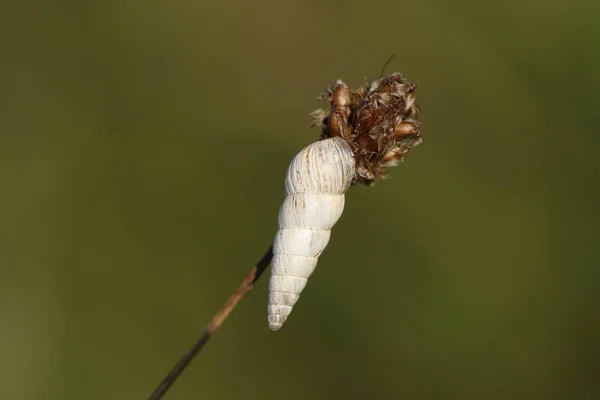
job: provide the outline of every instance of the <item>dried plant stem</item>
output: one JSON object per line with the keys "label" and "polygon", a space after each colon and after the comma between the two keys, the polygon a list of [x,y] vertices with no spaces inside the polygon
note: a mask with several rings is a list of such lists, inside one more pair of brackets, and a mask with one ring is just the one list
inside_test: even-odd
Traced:
{"label": "dried plant stem", "polygon": [[161,383],[157,387],[148,400],[158,400],[162,398],[167,391],[181,374],[214,333],[220,326],[243,297],[253,289],[254,285],[271,261],[273,255],[271,246],[262,258],[250,271],[240,285],[214,316],[200,337],[186,353],[181,358]]}

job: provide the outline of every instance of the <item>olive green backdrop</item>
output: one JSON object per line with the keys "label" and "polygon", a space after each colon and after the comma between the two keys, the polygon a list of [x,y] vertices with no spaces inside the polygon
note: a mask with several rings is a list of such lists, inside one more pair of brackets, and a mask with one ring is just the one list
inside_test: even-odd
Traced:
{"label": "olive green backdrop", "polygon": [[392,175],[372,188],[354,188],[348,194],[346,210],[296,309],[281,332],[272,333],[266,328],[267,275],[241,304],[164,399],[599,399],[599,223],[598,97],[600,93],[600,3],[596,1],[297,1],[86,1],[48,2],[34,0],[4,6],[0,19],[0,399],[145,399],[266,249],[275,233],[285,170],[292,157],[319,134],[308,128],[310,112],[320,106],[315,96],[337,77],[355,87],[376,76],[389,55],[397,55],[387,70],[403,72],[416,83],[424,117],[423,142]]}

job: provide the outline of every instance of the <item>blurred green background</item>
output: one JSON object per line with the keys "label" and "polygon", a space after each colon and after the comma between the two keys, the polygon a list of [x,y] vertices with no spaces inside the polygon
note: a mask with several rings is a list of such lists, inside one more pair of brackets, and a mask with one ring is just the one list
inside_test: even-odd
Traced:
{"label": "blurred green background", "polygon": [[331,241],[292,316],[280,332],[269,332],[266,324],[267,274],[236,310],[164,399],[600,399],[599,261],[598,98],[600,91],[600,1],[384,1],[360,2],[126,1],[48,2],[34,0],[3,6],[0,28],[1,57],[0,70],[0,399],[143,399],[148,396],[268,246],[275,232],[285,170],[294,155],[318,136],[318,130],[308,130],[309,112],[321,106],[314,98],[336,77],[355,87],[377,75],[388,56],[397,55],[387,71],[401,71],[416,83],[424,117],[423,144],[375,188],[353,188]]}

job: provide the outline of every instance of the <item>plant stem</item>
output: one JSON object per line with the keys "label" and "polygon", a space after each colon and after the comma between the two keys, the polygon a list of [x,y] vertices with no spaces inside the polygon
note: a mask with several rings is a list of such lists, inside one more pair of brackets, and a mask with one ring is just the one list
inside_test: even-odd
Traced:
{"label": "plant stem", "polygon": [[187,351],[175,365],[161,383],[157,387],[148,400],[160,400],[193,359],[224,321],[242,298],[253,289],[254,285],[271,261],[273,255],[271,246],[262,258],[250,271],[240,285],[224,304],[211,320],[200,337]]}

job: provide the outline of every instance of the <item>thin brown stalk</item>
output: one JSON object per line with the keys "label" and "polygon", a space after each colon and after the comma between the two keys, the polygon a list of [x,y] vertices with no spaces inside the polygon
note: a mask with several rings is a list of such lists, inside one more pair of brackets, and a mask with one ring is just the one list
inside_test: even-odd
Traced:
{"label": "thin brown stalk", "polygon": [[271,261],[273,255],[271,246],[262,258],[250,271],[240,285],[224,304],[211,320],[200,337],[187,351],[175,365],[161,383],[157,387],[148,400],[160,400],[210,338],[213,334],[220,326],[243,297],[253,289],[254,285]]}

